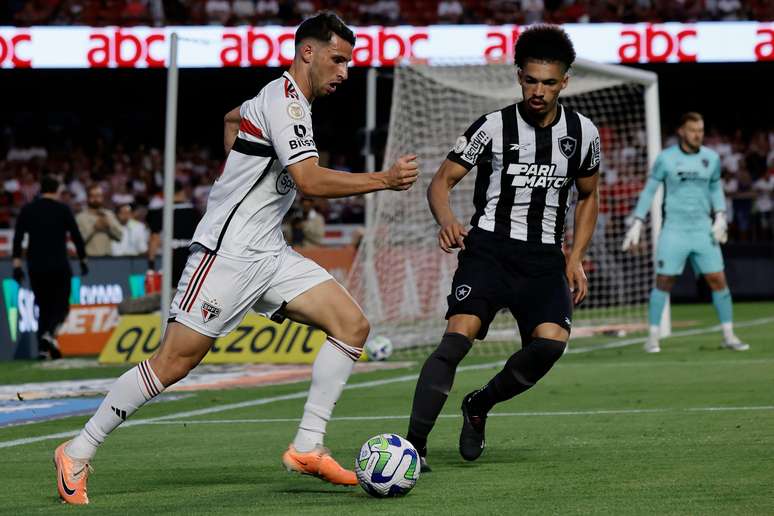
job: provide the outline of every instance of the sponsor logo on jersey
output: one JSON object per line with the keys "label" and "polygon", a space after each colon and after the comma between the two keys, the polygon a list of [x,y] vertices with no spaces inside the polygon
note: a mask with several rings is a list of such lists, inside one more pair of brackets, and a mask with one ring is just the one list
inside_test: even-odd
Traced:
{"label": "sponsor logo on jersey", "polygon": [[282,195],[285,195],[296,188],[295,183],[290,175],[286,169],[283,169],[278,176],[275,184],[277,192]]}
{"label": "sponsor logo on jersey", "polygon": [[476,159],[483,151],[485,147],[491,140],[491,136],[481,129],[473,136],[464,151],[461,157],[466,161],[472,165],[476,163]]}
{"label": "sponsor logo on jersey", "polygon": [[576,150],[577,146],[577,140],[573,137],[568,135],[558,139],[559,149],[565,158],[570,159],[574,154]]}
{"label": "sponsor logo on jersey", "polygon": [[590,149],[591,155],[589,169],[593,169],[595,167],[599,165],[601,158],[600,139],[598,135],[592,140]]}
{"label": "sponsor logo on jersey", "polygon": [[290,102],[287,107],[287,112],[290,117],[296,120],[301,120],[304,116],[304,110],[299,102]]}
{"label": "sponsor logo on jersey", "polygon": [[458,137],[453,148],[453,152],[458,154],[463,152],[465,148],[467,145],[467,138],[463,135]]}
{"label": "sponsor logo on jersey", "polygon": [[219,316],[221,312],[221,308],[216,306],[214,303],[215,302],[211,303],[204,301],[201,306],[201,313],[203,321],[205,324],[211,320]]}
{"label": "sponsor logo on jersey", "polygon": [[520,143],[509,144],[509,150],[512,151],[517,151],[525,149],[526,149],[531,145],[528,143],[524,143],[518,144]]}
{"label": "sponsor logo on jersey", "polygon": [[464,300],[470,293],[472,289],[469,285],[463,284],[456,287],[455,292],[455,296],[458,301]]}
{"label": "sponsor logo on jersey", "polygon": [[294,140],[289,140],[288,143],[289,147],[293,150],[298,149],[304,147],[308,147],[315,148],[315,141],[311,138],[305,138],[307,131],[306,127],[303,125],[294,125],[294,133],[298,138]]}
{"label": "sponsor logo on jersey", "polygon": [[539,187],[548,188],[560,188],[568,182],[570,178],[563,176],[555,176],[556,168],[555,164],[515,163],[509,165],[506,173],[515,176],[511,186],[520,187],[526,187],[535,188]]}
{"label": "sponsor logo on jersey", "polygon": [[692,181],[700,182],[704,182],[708,181],[709,177],[704,177],[700,172],[696,171],[691,171],[679,170],[675,172],[679,178],[681,182]]}

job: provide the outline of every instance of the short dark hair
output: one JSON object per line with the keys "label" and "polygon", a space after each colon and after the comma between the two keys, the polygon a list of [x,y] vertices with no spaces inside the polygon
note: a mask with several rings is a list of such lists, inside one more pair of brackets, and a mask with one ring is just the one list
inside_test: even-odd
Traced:
{"label": "short dark hair", "polygon": [[295,44],[299,45],[303,39],[310,38],[327,43],[329,43],[334,33],[354,47],[356,38],[352,30],[348,28],[344,22],[334,12],[324,11],[312,17],[308,18],[301,23],[295,33]]}
{"label": "short dark hair", "polygon": [[703,117],[700,113],[696,112],[686,112],[681,116],[679,126],[680,127],[684,126],[688,121],[694,122],[698,122],[703,121]]}
{"label": "short dark hair", "polygon": [[538,24],[526,29],[517,39],[514,50],[514,62],[520,68],[524,68],[528,59],[563,63],[566,72],[575,61],[576,55],[572,42],[567,34],[560,26],[547,24]]}
{"label": "short dark hair", "polygon": [[40,191],[42,194],[51,193],[55,193],[58,191],[60,184],[59,180],[55,177],[51,175],[45,175],[41,178],[40,185]]}

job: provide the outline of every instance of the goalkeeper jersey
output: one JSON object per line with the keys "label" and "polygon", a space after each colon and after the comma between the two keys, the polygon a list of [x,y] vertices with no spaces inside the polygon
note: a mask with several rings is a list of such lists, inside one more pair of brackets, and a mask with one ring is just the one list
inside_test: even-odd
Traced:
{"label": "goalkeeper jersey", "polygon": [[710,230],[712,212],[725,211],[725,201],[720,180],[721,169],[719,156],[715,151],[703,146],[694,154],[685,153],[679,145],[675,145],[662,151],[657,158],[645,187],[641,193],[635,211],[635,216],[644,220],[649,210],[659,184],[664,184],[663,228],[694,232],[705,232]]}

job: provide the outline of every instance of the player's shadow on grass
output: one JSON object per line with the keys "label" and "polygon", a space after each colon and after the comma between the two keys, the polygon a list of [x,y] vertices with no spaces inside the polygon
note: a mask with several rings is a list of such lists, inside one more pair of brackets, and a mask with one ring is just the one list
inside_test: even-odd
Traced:
{"label": "player's shadow on grass", "polygon": [[[474,461],[467,461],[463,459],[456,448],[432,449],[428,457],[428,461],[431,467],[436,468],[439,472],[447,468],[467,468],[485,464],[489,465],[494,464],[509,464],[526,462],[530,460],[531,450],[527,448],[517,449],[506,447],[496,447],[488,446],[480,457]],[[431,473],[435,473],[435,469]]]}

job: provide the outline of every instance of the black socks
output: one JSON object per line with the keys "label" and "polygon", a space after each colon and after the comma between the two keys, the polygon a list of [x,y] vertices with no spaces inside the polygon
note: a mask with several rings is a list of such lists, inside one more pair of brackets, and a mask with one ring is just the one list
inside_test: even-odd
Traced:
{"label": "black socks", "polygon": [[464,335],[457,333],[445,333],[437,349],[426,359],[420,374],[415,391],[407,438],[416,448],[420,455],[424,455],[428,436],[434,425],[443,407],[452,386],[457,366],[466,355],[472,347],[471,341]]}

